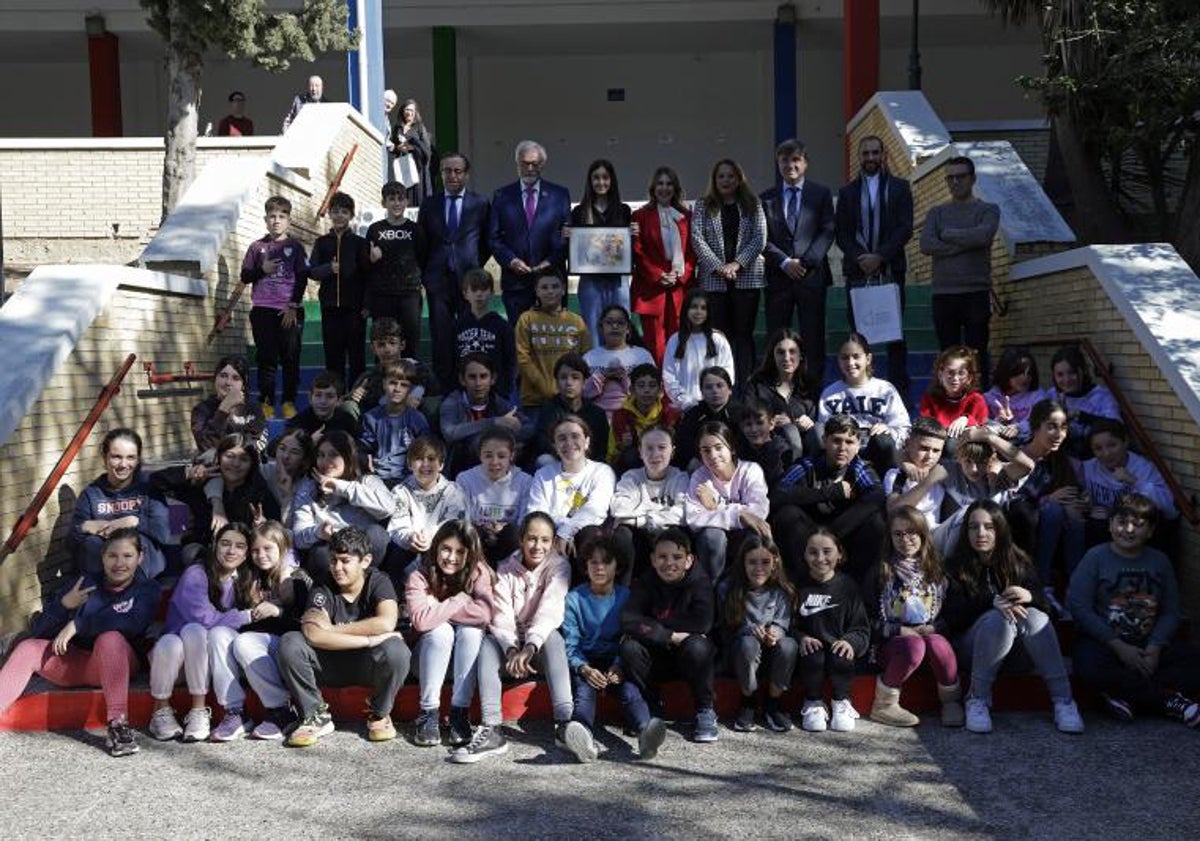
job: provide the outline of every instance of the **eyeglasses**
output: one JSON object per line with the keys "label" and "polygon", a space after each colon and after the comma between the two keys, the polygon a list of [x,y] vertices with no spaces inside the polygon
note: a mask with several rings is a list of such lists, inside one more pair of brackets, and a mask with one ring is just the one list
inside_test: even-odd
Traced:
{"label": "eyeglasses", "polygon": [[909,529],[911,530],[896,530],[891,533],[893,537],[898,540],[902,540],[914,538],[918,538],[920,535],[918,531]]}

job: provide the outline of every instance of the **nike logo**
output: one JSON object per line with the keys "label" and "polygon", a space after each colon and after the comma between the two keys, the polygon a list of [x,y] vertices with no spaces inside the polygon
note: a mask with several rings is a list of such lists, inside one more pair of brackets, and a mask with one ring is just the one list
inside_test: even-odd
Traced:
{"label": "nike logo", "polygon": [[839,606],[832,602],[832,596],[828,595],[810,594],[799,608],[799,613],[801,617],[809,617]]}

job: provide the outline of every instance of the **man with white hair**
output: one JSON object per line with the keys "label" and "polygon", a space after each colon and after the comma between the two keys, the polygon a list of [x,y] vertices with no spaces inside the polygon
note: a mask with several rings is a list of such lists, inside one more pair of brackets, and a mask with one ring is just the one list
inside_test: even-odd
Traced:
{"label": "man with white hair", "polygon": [[523,140],[514,150],[519,180],[496,191],[493,198],[489,230],[490,248],[501,268],[501,290],[508,320],[514,324],[521,313],[533,306],[537,277],[554,273],[566,281],[566,244],[561,233],[570,216],[570,198],[567,188],[543,180],[541,174],[547,159],[545,147],[533,140]]}
{"label": "man with white hair", "polygon": [[295,96],[290,109],[284,120],[282,130],[284,134],[304,106],[311,103],[322,103],[326,101],[323,96],[323,79],[317,75],[312,75],[307,82],[306,91]]}

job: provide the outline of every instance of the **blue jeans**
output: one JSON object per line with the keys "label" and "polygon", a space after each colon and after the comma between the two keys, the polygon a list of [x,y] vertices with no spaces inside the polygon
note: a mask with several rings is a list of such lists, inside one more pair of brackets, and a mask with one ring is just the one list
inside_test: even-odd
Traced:
{"label": "blue jeans", "polygon": [[1086,548],[1085,521],[1072,519],[1061,504],[1052,500],[1042,500],[1038,506],[1036,557],[1037,572],[1044,586],[1052,586],[1054,562],[1057,550],[1061,541],[1065,565],[1065,575],[1068,580],[1082,558]]}
{"label": "blue jeans", "polygon": [[[645,727],[650,718],[648,706],[641,693],[635,685],[628,680],[624,680],[614,689],[621,704],[626,721],[630,727],[639,732]],[[572,719],[585,725],[589,730],[593,729],[598,696],[598,692],[578,672],[572,672],[572,684],[574,699],[574,708]],[[589,664],[603,670],[609,667],[593,662]]]}
{"label": "blue jeans", "polygon": [[614,304],[624,307],[627,313],[630,309],[630,284],[622,275],[582,275],[579,280],[577,292],[581,316],[591,335],[593,346],[603,346],[600,330],[600,316],[605,308]]}

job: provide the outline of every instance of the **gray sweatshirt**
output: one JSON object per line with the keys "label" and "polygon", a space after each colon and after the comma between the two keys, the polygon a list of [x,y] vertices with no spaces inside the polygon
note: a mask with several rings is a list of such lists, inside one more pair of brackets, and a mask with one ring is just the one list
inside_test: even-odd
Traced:
{"label": "gray sweatshirt", "polygon": [[978,200],[963,202],[950,202],[932,208],[927,215],[920,239],[920,252],[932,256],[932,294],[958,294],[991,290],[991,245],[999,224],[1000,210],[998,205]]}

